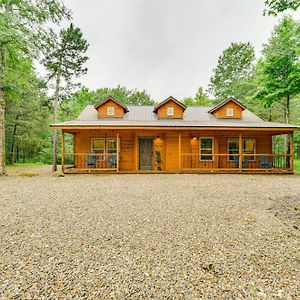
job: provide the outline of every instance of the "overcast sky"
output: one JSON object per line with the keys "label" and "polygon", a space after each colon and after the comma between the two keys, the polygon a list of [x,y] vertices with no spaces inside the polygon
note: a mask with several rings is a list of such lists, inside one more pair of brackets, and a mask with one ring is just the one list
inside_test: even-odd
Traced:
{"label": "overcast sky", "polygon": [[[65,4],[73,11],[74,23],[81,28],[90,45],[88,52],[89,59],[88,66],[88,74],[81,78],[81,82],[90,89],[96,89],[102,87],[113,87],[121,85],[131,89],[145,90],[150,93],[154,100],[160,101],[171,95],[179,99],[190,96],[194,96],[200,85],[206,88],[213,70],[222,51],[228,47],[231,42],[245,42],[249,41],[254,45],[257,56],[261,52],[262,44],[267,42],[273,27],[279,20],[274,17],[263,17],[264,0],[116,0],[64,0]],[[299,13],[291,14],[299,18]]]}

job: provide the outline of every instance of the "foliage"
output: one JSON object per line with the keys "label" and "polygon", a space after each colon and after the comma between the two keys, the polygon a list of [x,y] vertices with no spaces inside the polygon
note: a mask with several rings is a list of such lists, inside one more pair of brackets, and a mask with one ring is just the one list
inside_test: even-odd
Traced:
{"label": "foliage", "polygon": [[211,101],[208,96],[203,89],[204,88],[200,86],[198,89],[196,94],[194,98],[190,97],[186,98],[183,99],[183,103],[188,106],[203,105],[210,105],[211,103]]}
{"label": "foliage", "polygon": [[265,107],[270,107],[273,103],[278,102],[283,106],[285,118],[285,122],[290,123],[290,107],[292,99],[300,93],[300,65],[299,61],[300,47],[300,23],[295,21],[290,17],[284,17],[282,21],[277,25],[267,45],[265,45],[263,52],[263,58],[260,62],[261,71],[260,76],[261,85],[255,95],[256,98],[261,100]]}
{"label": "foliage", "polygon": [[[45,44],[45,58],[42,60],[49,73],[49,80],[54,79],[55,94],[53,108],[53,123],[57,123],[57,109],[60,101],[63,99],[62,94],[62,89],[67,90],[69,95],[73,86],[72,79],[86,73],[88,69],[83,66],[89,58],[85,54],[89,46],[86,40],[84,39],[80,29],[75,27],[71,23],[69,27],[60,31],[59,37],[52,31],[52,38],[49,38]],[[57,171],[57,131],[53,130],[53,171]]]}
{"label": "foliage", "polygon": [[50,24],[58,24],[62,19],[70,17],[70,13],[60,1],[56,0],[20,0],[16,1],[6,0],[0,0],[0,47],[1,57],[0,80],[0,174],[5,174],[5,156],[6,141],[5,136],[6,98],[7,81],[6,80],[8,76],[6,68],[8,52],[11,56],[11,51],[17,49],[25,55],[37,56],[41,50],[39,41],[44,40],[48,35],[48,29]]}
{"label": "foliage", "polygon": [[217,66],[213,71],[213,75],[210,79],[209,92],[213,94],[217,100],[221,101],[226,99],[231,96],[241,100],[247,95],[249,89],[248,84],[253,72],[255,55],[253,46],[249,43],[232,43],[222,54],[219,58]]}
{"label": "foliage", "polygon": [[127,105],[154,105],[155,103],[150,96],[145,90],[141,91],[136,90],[130,90],[125,87],[118,86],[115,88],[102,88],[92,91],[85,87],[83,87],[68,101],[62,103],[62,114],[61,118],[65,120],[70,119],[77,117],[86,105],[92,104],[94,105],[110,96]]}
{"label": "foliage", "polygon": [[294,172],[299,173],[300,173],[300,160],[294,160]]}
{"label": "foliage", "polygon": [[300,4],[300,1],[298,0],[265,0],[265,5],[268,7],[264,10],[264,14],[273,15],[277,16],[279,12],[280,13],[288,9],[294,10],[295,11],[299,8]]}
{"label": "foliage", "polygon": [[50,113],[49,109],[46,105],[46,94],[44,88],[44,82],[36,76],[34,69],[32,60],[28,57],[24,57],[20,51],[15,49],[11,50],[11,54],[7,59],[7,70],[5,94],[6,96],[6,147],[7,159],[11,164],[18,160],[25,161],[30,158],[34,158],[45,146],[45,142],[44,138],[47,134],[48,122]]}

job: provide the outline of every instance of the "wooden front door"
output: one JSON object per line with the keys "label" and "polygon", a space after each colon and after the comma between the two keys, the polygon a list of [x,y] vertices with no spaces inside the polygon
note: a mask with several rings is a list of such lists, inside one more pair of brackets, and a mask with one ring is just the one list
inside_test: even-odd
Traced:
{"label": "wooden front door", "polygon": [[152,170],[152,166],[153,148],[153,139],[148,137],[146,138],[140,138],[139,141],[139,169],[142,170]]}

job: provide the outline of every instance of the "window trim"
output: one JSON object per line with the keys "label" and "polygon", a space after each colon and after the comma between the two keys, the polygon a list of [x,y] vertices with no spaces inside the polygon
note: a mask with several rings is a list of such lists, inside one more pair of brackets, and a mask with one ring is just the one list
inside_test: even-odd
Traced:
{"label": "window trim", "polygon": [[92,137],[91,140],[91,152],[92,154],[94,152],[93,147],[93,140],[104,140],[104,153],[107,153],[109,153],[105,151],[107,151],[107,140],[110,139],[116,140],[117,143],[117,137]]}
{"label": "window trim", "polygon": [[[168,108],[167,106],[167,116],[174,116],[174,107],[173,106],[169,106]],[[171,109],[171,113],[170,111]]]}
{"label": "window trim", "polygon": [[[214,146],[215,144],[214,137],[208,136],[207,137],[203,136],[201,137],[199,137],[199,161],[208,162],[214,161]],[[212,141],[212,149],[211,147],[212,153],[207,155],[208,156],[212,156],[212,159],[201,159],[202,154],[201,151],[202,150],[201,145],[201,140],[204,139],[211,139]]]}
{"label": "window trim", "polygon": [[[229,142],[232,141],[237,141],[239,145],[239,139],[237,138],[228,138],[227,141],[227,160],[228,162],[232,162],[234,160],[230,160],[229,157],[231,155],[233,155],[229,153]],[[242,144],[243,148],[242,150],[242,154],[247,154],[245,153],[244,152],[244,140],[253,140],[254,142],[254,150],[253,154],[256,154],[256,138],[252,138],[246,137],[244,138],[242,138]],[[252,158],[255,158],[247,161],[255,162],[256,161],[256,157],[255,156]]]}
{"label": "window trim", "polygon": [[107,109],[107,115],[110,116],[114,116],[115,114],[115,110],[113,106],[108,106]]}
{"label": "window trim", "polygon": [[105,152],[105,147],[106,149],[105,145],[106,147],[105,143],[106,144],[105,138],[91,138],[91,153],[94,153],[95,151],[93,148],[93,141],[96,140],[104,140],[104,154]]}
{"label": "window trim", "polygon": [[227,108],[226,111],[226,116],[229,117],[233,117],[234,115],[234,109],[232,108]]}

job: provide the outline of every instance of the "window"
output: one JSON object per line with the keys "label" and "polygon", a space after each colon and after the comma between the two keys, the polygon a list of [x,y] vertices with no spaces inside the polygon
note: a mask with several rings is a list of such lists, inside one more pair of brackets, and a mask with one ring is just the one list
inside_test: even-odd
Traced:
{"label": "window", "polygon": [[[255,154],[255,139],[243,139],[243,153],[246,154]],[[255,159],[255,157],[253,156],[246,156],[245,159],[247,160],[254,161]]]}
{"label": "window", "polygon": [[107,107],[107,115],[112,116],[114,115],[114,107]]}
{"label": "window", "polygon": [[[255,139],[246,138],[242,140],[243,146],[243,154],[255,154]],[[228,148],[227,153],[230,154],[239,154],[239,140],[237,139],[229,139],[228,142]],[[251,161],[255,160],[255,157],[253,156],[247,156],[243,158]],[[229,155],[228,158],[228,160],[232,161],[234,160],[234,156],[233,155]]]}
{"label": "window", "polygon": [[92,138],[91,141],[91,151],[97,153],[101,154],[106,153],[116,153],[117,151],[117,140],[114,138]]}
{"label": "window", "polygon": [[91,148],[92,152],[100,153],[101,154],[105,152],[105,139],[103,138],[94,138],[92,139]]}
{"label": "window", "polygon": [[116,153],[117,151],[117,140],[113,138],[109,138],[107,139],[106,140],[106,153]]}
{"label": "window", "polygon": [[173,116],[174,114],[174,108],[172,107],[167,107],[167,115],[169,116]]}
{"label": "window", "polygon": [[213,156],[211,155],[215,152],[213,150],[214,146],[214,142],[213,138],[207,137],[200,137],[200,143],[199,141],[200,151],[200,160],[203,161],[211,161],[213,160]]}
{"label": "window", "polygon": [[[239,154],[239,140],[237,139],[232,139],[228,140],[228,149],[227,153],[230,154]],[[229,155],[228,158],[228,160],[232,161],[236,159],[238,159],[238,157],[237,156]]]}
{"label": "window", "polygon": [[233,108],[227,108],[226,113],[227,117],[233,117],[233,111],[234,113]]}

